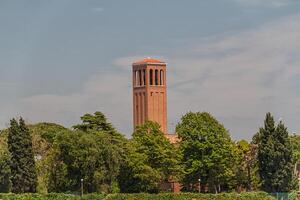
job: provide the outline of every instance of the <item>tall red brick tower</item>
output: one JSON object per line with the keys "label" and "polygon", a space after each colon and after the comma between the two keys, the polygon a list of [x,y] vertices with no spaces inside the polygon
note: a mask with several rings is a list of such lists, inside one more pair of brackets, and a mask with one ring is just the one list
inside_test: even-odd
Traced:
{"label": "tall red brick tower", "polygon": [[145,58],[145,59],[132,63],[133,77],[133,115],[134,127],[143,123],[148,120],[158,122],[161,126],[161,130],[166,134],[168,134],[167,125],[167,98],[166,75],[166,63],[162,61],[156,59],[150,58]]}

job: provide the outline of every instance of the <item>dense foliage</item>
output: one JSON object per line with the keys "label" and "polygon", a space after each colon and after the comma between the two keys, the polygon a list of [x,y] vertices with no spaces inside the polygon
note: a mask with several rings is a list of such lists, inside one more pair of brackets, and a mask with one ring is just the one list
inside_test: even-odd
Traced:
{"label": "dense foliage", "polygon": [[31,192],[36,192],[37,182],[37,177],[33,151],[32,144],[32,139],[28,129],[23,119],[21,117],[18,123],[16,119],[12,119],[10,123],[8,138],[7,142],[8,144],[8,149],[10,153],[10,168],[11,174],[10,178],[12,185],[12,192],[18,193]]}
{"label": "dense foliage", "polygon": [[10,190],[11,185],[10,178],[11,173],[10,172],[10,159],[9,155],[6,151],[0,150],[0,192],[9,192]]}
{"label": "dense foliage", "polygon": [[[180,182],[184,191],[213,193],[237,191],[250,191],[262,189],[269,192],[280,191],[290,191],[294,183],[291,179],[293,170],[300,166],[300,136],[294,136],[288,137],[288,132],[282,122],[276,126],[272,117],[268,114],[263,128],[254,136],[252,141],[233,141],[224,126],[208,113],[190,112],[183,116],[175,128],[180,140],[177,144],[171,144],[162,133],[158,124],[153,122],[148,122],[136,128],[131,139],[127,139],[117,131],[101,111],[93,114],[86,114],[81,117],[82,122],[69,129],[57,124],[49,123],[40,123],[26,126],[23,120],[17,121],[13,119],[9,129],[5,129],[0,132],[0,192],[27,192],[52,193],[45,196],[39,194],[13,195],[2,195],[0,199],[10,198],[55,199],[77,199],[76,195],[61,195],[50,192],[56,192],[80,194],[81,179],[83,179],[84,193],[116,193],[120,192],[131,193],[143,192],[152,193],[165,192],[171,190],[171,186],[165,187],[165,183]],[[107,199],[186,199],[197,198],[214,199],[218,198],[237,199],[249,198],[256,199],[266,199],[260,195],[246,193],[241,195],[233,194],[208,195],[188,194],[175,195],[171,194],[161,194],[157,195],[143,194],[121,195],[123,194],[103,195]],[[86,199],[101,199],[101,195],[90,194]],[[26,168],[13,168],[19,161],[21,167],[26,163]],[[27,158],[19,159],[21,155]],[[28,185],[32,180],[32,186]],[[15,189],[13,185],[18,185]]]}
{"label": "dense foliage", "polygon": [[233,166],[235,157],[234,152],[234,144],[231,140],[228,131],[213,117],[208,113],[201,113],[199,112],[195,113],[189,112],[181,118],[181,122],[176,127],[176,132],[181,140],[180,144],[180,148],[182,152],[185,175],[182,182],[185,190],[190,191],[198,190],[199,186],[199,178],[202,185],[206,185],[209,187],[209,191],[214,192],[219,192],[228,190],[230,186],[229,184],[232,180],[234,176]]}
{"label": "dense foliage", "polygon": [[122,160],[124,137],[116,131],[111,124],[107,122],[103,114],[97,111],[94,116],[89,114],[87,114],[82,117],[83,123],[78,125],[74,126],[74,130],[68,130],[63,132],[57,136],[53,145],[53,149],[49,158],[49,173],[48,192],[78,191],[80,187],[80,180],[83,179],[85,187],[84,188],[86,192],[113,192],[114,188],[113,187],[117,182],[117,178]]}
{"label": "dense foliage", "polygon": [[277,126],[276,126],[273,118],[271,114],[267,113],[263,128],[260,128],[258,135],[258,155],[257,155],[259,167],[259,174],[261,178],[262,183],[261,187],[264,191],[271,192],[286,192],[291,190],[293,186],[293,172],[292,153],[292,149],[288,135],[287,129],[282,122],[281,120]]}
{"label": "dense foliage", "polygon": [[180,174],[182,174],[181,166],[179,164],[180,158],[180,154],[177,148],[168,141],[162,133],[158,124],[153,122],[146,122],[145,124],[138,127],[134,133],[132,138],[127,144],[125,161],[123,164],[119,177],[120,188],[122,192],[158,192],[160,189],[160,184],[169,180],[178,181]]}

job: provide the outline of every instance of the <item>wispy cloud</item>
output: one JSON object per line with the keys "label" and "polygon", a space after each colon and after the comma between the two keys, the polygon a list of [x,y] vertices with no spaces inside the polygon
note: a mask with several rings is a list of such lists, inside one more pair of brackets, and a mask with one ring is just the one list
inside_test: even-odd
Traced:
{"label": "wispy cloud", "polygon": [[102,7],[93,7],[91,10],[94,12],[101,12],[105,9]]}
{"label": "wispy cloud", "polygon": [[248,6],[266,6],[279,7],[286,6],[296,1],[292,0],[233,0],[243,5]]}
{"label": "wispy cloud", "polygon": [[[258,129],[262,122],[265,112],[272,111],[278,116],[282,116],[292,131],[300,131],[298,120],[300,113],[300,94],[298,77],[300,77],[300,41],[299,37],[300,27],[300,15],[295,15],[264,25],[253,30],[222,35],[198,40],[184,50],[171,51],[165,54],[163,59],[169,63],[168,72],[169,93],[168,97],[169,123],[172,124],[177,122],[182,114],[190,110],[195,111],[209,111],[220,119],[231,132],[235,138],[250,138]],[[136,60],[145,57],[139,55],[119,58],[112,61],[113,70],[106,72],[100,72],[94,75],[85,84],[83,88],[75,93],[62,95],[35,95],[21,100],[24,116],[30,116],[32,121],[41,120],[50,121],[55,118],[59,122],[69,122],[74,124],[83,113],[98,110],[105,112],[114,124],[122,131],[130,135],[132,127],[132,116],[131,63]]]}
{"label": "wispy cloud", "polygon": [[[300,14],[282,19],[276,22],[267,24],[253,30],[245,31],[203,40],[190,47],[190,52],[185,52],[184,56],[168,57],[173,66],[168,69],[172,72],[169,77],[170,89],[169,96],[172,100],[169,105],[170,109],[170,116],[175,120],[187,110],[204,110],[209,111],[219,117],[231,131],[236,138],[243,137],[249,138],[259,127],[266,111],[271,111],[281,116],[287,121],[293,131],[300,129],[297,120],[300,113],[300,104],[300,92],[292,87],[295,76],[299,77],[300,71],[300,59],[298,55],[300,52],[300,40],[298,36],[300,29]],[[183,98],[188,95],[189,99]],[[177,86],[172,89],[172,85]]]}

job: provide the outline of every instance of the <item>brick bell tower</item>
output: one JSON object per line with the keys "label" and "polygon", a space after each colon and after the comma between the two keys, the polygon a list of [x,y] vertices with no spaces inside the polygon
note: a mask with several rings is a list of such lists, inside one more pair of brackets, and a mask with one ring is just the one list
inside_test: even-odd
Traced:
{"label": "brick bell tower", "polygon": [[158,122],[161,126],[161,130],[166,134],[168,134],[167,125],[167,98],[166,75],[166,63],[162,61],[148,57],[140,61],[135,62],[132,64],[133,82],[133,116],[134,128],[138,125],[143,124],[146,120]]}

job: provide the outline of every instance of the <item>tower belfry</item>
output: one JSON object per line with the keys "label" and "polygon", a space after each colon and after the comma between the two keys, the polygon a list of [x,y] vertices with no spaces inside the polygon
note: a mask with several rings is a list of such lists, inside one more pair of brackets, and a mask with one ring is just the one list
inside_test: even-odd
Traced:
{"label": "tower belfry", "polygon": [[135,62],[132,64],[133,80],[133,117],[134,127],[142,124],[146,121],[154,121],[160,124],[162,131],[166,134],[168,134],[167,125],[167,100],[166,71],[166,63],[162,61],[148,57],[140,61]]}

